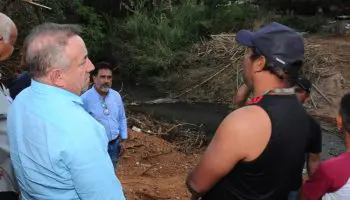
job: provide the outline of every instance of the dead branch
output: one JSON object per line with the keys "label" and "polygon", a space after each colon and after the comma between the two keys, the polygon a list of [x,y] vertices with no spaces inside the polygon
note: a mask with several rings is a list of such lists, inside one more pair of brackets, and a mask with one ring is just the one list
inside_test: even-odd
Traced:
{"label": "dead branch", "polygon": [[120,88],[119,92],[120,94],[123,90],[123,86],[124,86],[122,81],[121,86],[121,88]]}
{"label": "dead branch", "polygon": [[197,88],[206,83],[221,73],[227,69],[231,66],[231,63],[225,66],[220,70],[213,75],[206,79],[200,83],[189,89],[185,91],[179,95],[175,96],[175,99],[180,97]]}
{"label": "dead branch", "polygon": [[172,127],[167,131],[166,132],[165,134],[169,133],[174,129],[180,126],[191,125],[192,126],[196,126],[198,125],[188,123],[184,123],[182,124],[178,124]]}
{"label": "dead branch", "polygon": [[317,106],[312,95],[310,95],[310,97],[312,104],[315,109],[317,109]]}
{"label": "dead branch", "polygon": [[156,164],[154,164],[149,167],[143,172],[142,173],[141,175],[145,175],[145,174],[156,166]]}
{"label": "dead branch", "polygon": [[136,144],[138,145],[135,145],[131,146],[125,148],[127,149],[131,149],[139,147],[144,146],[143,144]]}
{"label": "dead branch", "polygon": [[35,2],[32,1],[34,0],[22,0],[22,1],[30,4],[34,6],[36,6],[50,10],[51,10],[53,9],[49,7]]}
{"label": "dead branch", "polygon": [[11,0],[7,0],[4,6],[4,8],[2,8],[2,12],[5,13],[7,12],[7,8],[13,3],[16,1]]}
{"label": "dead branch", "polygon": [[130,119],[136,121],[137,123],[145,126],[145,123],[144,123],[137,119],[133,117],[128,117],[128,121]]}
{"label": "dead branch", "polygon": [[332,103],[320,89],[314,84],[312,84],[312,85],[321,96],[331,105]]}

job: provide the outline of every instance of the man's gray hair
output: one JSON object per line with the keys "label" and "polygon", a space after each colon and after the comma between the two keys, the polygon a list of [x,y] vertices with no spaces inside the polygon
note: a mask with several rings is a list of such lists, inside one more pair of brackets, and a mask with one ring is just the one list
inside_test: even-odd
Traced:
{"label": "man's gray hair", "polygon": [[16,28],[16,26],[12,20],[6,15],[0,12],[0,37],[2,37],[4,41],[4,42],[8,44],[10,41],[11,33],[13,28]]}
{"label": "man's gray hair", "polygon": [[31,76],[34,78],[39,78],[47,75],[48,70],[53,67],[66,68],[70,67],[70,61],[66,53],[66,47],[69,39],[74,36],[80,34],[82,30],[79,25],[66,24],[44,23],[34,28],[26,38],[24,44],[25,59],[26,63],[29,67]]}

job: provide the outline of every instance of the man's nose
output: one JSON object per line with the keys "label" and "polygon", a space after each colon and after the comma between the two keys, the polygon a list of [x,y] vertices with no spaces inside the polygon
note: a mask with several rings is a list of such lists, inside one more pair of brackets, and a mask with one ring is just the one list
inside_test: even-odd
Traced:
{"label": "man's nose", "polygon": [[87,69],[86,69],[88,73],[89,73],[95,69],[95,67],[92,63],[88,57],[87,62]]}

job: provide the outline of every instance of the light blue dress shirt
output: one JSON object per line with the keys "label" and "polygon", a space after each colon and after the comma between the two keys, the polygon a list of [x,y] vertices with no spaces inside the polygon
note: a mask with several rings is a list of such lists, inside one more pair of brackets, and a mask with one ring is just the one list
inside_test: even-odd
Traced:
{"label": "light blue dress shirt", "polygon": [[104,100],[108,110],[108,114],[104,113],[103,99],[101,95],[96,91],[95,87],[92,87],[84,93],[81,97],[84,104],[85,110],[89,113],[98,121],[105,127],[106,133],[109,141],[116,139],[120,134],[121,139],[127,139],[128,136],[127,131],[127,122],[125,114],[124,106],[120,94],[116,91],[110,88],[107,95]]}
{"label": "light blue dress shirt", "polygon": [[9,137],[11,158],[22,196],[23,200],[70,200],[74,199],[93,200],[125,200],[121,185],[115,174],[112,163],[107,152],[108,139],[104,133],[105,131],[101,125],[83,109],[80,97],[74,94],[62,89],[37,82],[33,80],[31,86],[22,91],[16,98],[14,102],[11,106],[8,115],[8,131]]}

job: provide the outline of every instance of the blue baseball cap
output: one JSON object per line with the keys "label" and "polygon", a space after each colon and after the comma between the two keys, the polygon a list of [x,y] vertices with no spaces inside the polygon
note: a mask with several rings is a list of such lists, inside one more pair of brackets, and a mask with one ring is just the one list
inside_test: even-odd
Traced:
{"label": "blue baseball cap", "polygon": [[260,54],[266,57],[268,63],[281,69],[285,70],[294,70],[291,68],[298,66],[299,69],[302,66],[294,64],[302,62],[304,58],[304,40],[301,34],[298,33],[294,30],[289,27],[276,22],[271,23],[266,25],[257,31],[253,32],[247,30],[243,30],[239,31],[236,35],[236,39],[237,43],[247,47],[254,48]]}

